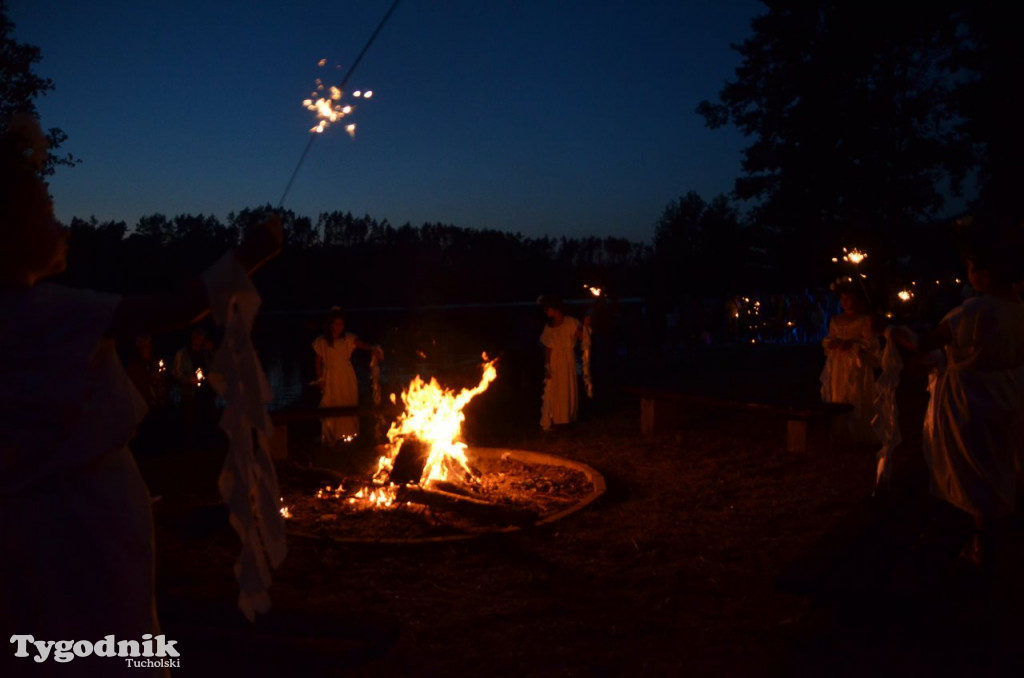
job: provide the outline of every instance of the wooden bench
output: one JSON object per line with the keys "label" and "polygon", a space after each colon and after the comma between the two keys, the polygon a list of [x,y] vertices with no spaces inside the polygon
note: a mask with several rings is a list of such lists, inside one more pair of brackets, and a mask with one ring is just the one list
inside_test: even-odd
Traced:
{"label": "wooden bench", "polygon": [[846,414],[853,410],[852,404],[819,402],[798,407],[764,403],[754,403],[697,395],[673,390],[638,387],[626,387],[624,391],[641,397],[641,433],[645,435],[671,429],[676,420],[675,411],[679,403],[684,403],[710,407],[762,412],[780,415],[787,419],[787,450],[793,452],[805,452],[807,447],[809,425],[816,423],[826,424],[834,417]]}
{"label": "wooden bench", "polygon": [[269,444],[271,458],[277,460],[285,460],[289,458],[288,449],[288,428],[291,423],[308,422],[332,417],[353,416],[370,416],[381,415],[391,417],[398,411],[398,407],[386,402],[379,406],[345,406],[280,410],[268,413],[274,428]]}

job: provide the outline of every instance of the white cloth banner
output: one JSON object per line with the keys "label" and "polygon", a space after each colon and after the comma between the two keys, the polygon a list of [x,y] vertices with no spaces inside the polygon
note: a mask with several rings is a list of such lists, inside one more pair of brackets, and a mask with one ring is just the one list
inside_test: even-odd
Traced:
{"label": "white cloth banner", "polygon": [[894,327],[890,326],[884,331],[885,345],[881,360],[881,372],[875,383],[874,403],[874,415],[871,422],[874,431],[881,443],[881,447],[877,454],[876,489],[889,481],[891,473],[891,457],[895,448],[902,442],[896,393],[904,363],[892,335]]}
{"label": "white cloth banner", "polygon": [[240,537],[242,548],[234,569],[240,587],[239,607],[250,621],[270,608],[271,569],[279,566],[287,554],[277,475],[267,447],[273,428],[265,406],[272,398],[272,393],[251,341],[251,329],[262,300],[246,272],[230,252],[207,271],[204,277],[214,321],[224,328],[224,336],[211,365],[210,383],[227,403],[219,424],[229,438],[229,448],[218,482],[221,495],[230,509],[230,522]]}

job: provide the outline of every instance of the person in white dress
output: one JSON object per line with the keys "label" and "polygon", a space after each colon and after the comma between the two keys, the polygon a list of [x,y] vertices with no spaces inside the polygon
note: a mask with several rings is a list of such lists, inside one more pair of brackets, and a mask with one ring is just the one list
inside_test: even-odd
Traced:
{"label": "person in white dress", "polygon": [[847,403],[853,405],[853,411],[845,418],[846,428],[843,434],[857,444],[875,444],[879,441],[871,425],[874,414],[874,396],[875,368],[879,366],[881,353],[878,337],[872,326],[871,317],[866,312],[866,297],[853,282],[843,280],[836,287],[842,312],[830,318],[828,335],[823,341],[826,362],[820,376],[822,401],[832,403]]}
{"label": "person in white dress", "polygon": [[548,321],[539,339],[544,348],[545,364],[545,377],[540,422],[542,430],[549,431],[554,426],[574,423],[578,416],[579,391],[577,366],[575,350],[582,336],[582,325],[579,320],[566,314],[560,298],[546,296],[539,299]]}
{"label": "person in white dress", "polygon": [[[921,338],[902,327],[895,337],[902,345],[926,354],[937,349],[942,352],[929,379],[930,400],[924,422],[923,448],[930,472],[930,487],[933,494],[973,517],[975,526],[974,538],[961,555],[966,562],[985,571],[993,567],[1000,526],[1015,508],[1018,476],[1024,456],[1024,306],[1012,283],[1020,278],[1020,268],[1014,258],[1020,256],[1022,237],[1018,227],[1012,236],[1000,237],[984,226],[965,224],[959,230],[965,241],[968,280],[977,294],[949,312],[935,329]],[[1007,246],[1004,241],[1016,241],[1018,246]]]}
{"label": "person in white dress", "polygon": [[[345,332],[345,314],[339,307],[333,307],[325,322],[325,332],[313,342],[317,380],[322,394],[319,407],[353,407],[359,404],[358,382],[351,359],[355,349],[371,351],[379,361],[383,359],[383,352],[381,348],[362,341],[354,334]],[[328,417],[321,420],[321,439],[323,444],[329,446],[352,440],[359,434],[359,416],[346,415],[339,417]]]}
{"label": "person in white dress", "polygon": [[[38,640],[99,640],[112,633],[117,639],[142,641],[144,634],[160,634],[155,609],[151,498],[127,445],[147,408],[115,352],[115,340],[188,325],[206,314],[210,302],[202,278],[194,278],[182,291],[162,296],[117,296],[42,282],[66,267],[67,232],[54,218],[52,201],[39,172],[46,157],[45,138],[35,119],[0,125],[0,553],[0,635],[6,643],[14,634],[31,634]],[[0,654],[0,675],[148,675],[118,658],[78,657],[67,664],[14,657],[14,645]],[[266,239],[254,240],[236,252],[237,262],[252,272],[281,248],[281,225],[267,226]],[[150,675],[167,673],[158,667]]]}

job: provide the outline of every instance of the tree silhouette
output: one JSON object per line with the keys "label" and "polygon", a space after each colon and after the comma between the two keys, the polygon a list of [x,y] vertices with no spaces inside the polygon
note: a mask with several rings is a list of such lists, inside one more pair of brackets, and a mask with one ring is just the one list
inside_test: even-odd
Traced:
{"label": "tree silhouette", "polygon": [[[37,114],[35,99],[55,89],[52,80],[38,76],[32,68],[41,60],[40,48],[15,41],[12,36],[15,26],[8,17],[8,4],[6,0],[0,0],[0,121],[15,113]],[[47,133],[50,144],[51,153],[43,169],[43,175],[51,175],[57,165],[73,166],[79,161],[69,154],[61,156],[54,153],[68,137],[60,128],[48,128]]]}
{"label": "tree silhouette", "polygon": [[978,156],[979,202],[975,205],[976,211],[987,213],[1000,221],[1020,223],[1024,217],[1019,194],[1024,182],[1024,128],[1021,124],[1018,89],[1024,77],[1024,52],[1021,48],[1019,24],[1010,5],[988,2],[967,3],[960,15],[963,27],[951,62],[969,75],[960,80],[955,95],[957,111],[963,121],[960,130],[972,144]]}
{"label": "tree silhouette", "polygon": [[742,233],[738,212],[726,196],[718,196],[709,203],[693,190],[682,197],[669,203],[655,227],[654,240],[654,263],[655,285],[666,297],[665,303],[677,303],[683,298],[697,295],[726,294],[753,282],[749,276],[752,255],[746,233]]}
{"label": "tree silhouette", "polygon": [[957,193],[972,163],[968,147],[957,133],[954,100],[959,66],[951,60],[961,20],[955,3],[860,3],[784,0],[770,3],[766,13],[753,20],[753,35],[736,48],[744,59],[715,102],[703,101],[697,109],[712,129],[732,123],[753,140],[744,151],[743,174],[735,183],[736,197],[753,202],[752,218],[773,235],[772,250],[782,272],[805,276],[807,263],[852,238],[869,240],[878,256],[894,255],[889,235],[940,214],[946,193]]}
{"label": "tree silhouette", "polygon": [[[582,282],[612,285],[619,293],[632,296],[645,295],[650,247],[618,238],[527,238],[518,233],[463,228],[439,223],[393,227],[387,222],[339,211],[319,215],[317,224],[328,227],[332,243],[320,238],[310,218],[287,211],[279,214],[289,238],[283,253],[260,272],[258,281],[267,309],[321,309],[336,305],[351,307],[390,306],[406,307],[442,304],[523,302],[549,291],[583,298]],[[72,218],[68,271],[61,277],[65,283],[115,292],[166,290],[208,266],[228,248],[238,243],[245,230],[265,220],[274,207],[268,205],[231,212],[225,225],[211,215],[145,215],[129,230],[124,222],[99,222],[94,218]]]}

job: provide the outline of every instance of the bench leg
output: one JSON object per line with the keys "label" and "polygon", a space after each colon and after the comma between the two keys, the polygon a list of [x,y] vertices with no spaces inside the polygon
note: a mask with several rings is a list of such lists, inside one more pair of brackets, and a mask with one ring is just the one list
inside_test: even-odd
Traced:
{"label": "bench leg", "polygon": [[652,398],[641,398],[641,435],[648,435],[654,433],[656,421],[656,400]]}
{"label": "bench leg", "polygon": [[801,420],[791,419],[787,421],[787,451],[802,453],[806,451],[807,447],[807,431],[808,425],[807,421]]}
{"label": "bench leg", "polygon": [[288,428],[286,424],[279,424],[274,427],[268,443],[271,459],[277,461],[288,460]]}

